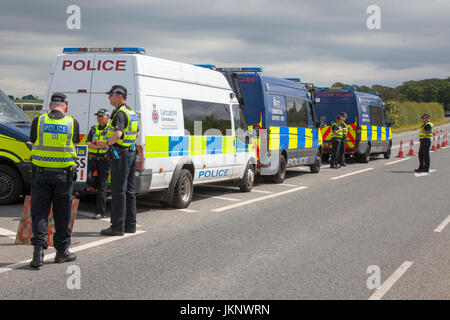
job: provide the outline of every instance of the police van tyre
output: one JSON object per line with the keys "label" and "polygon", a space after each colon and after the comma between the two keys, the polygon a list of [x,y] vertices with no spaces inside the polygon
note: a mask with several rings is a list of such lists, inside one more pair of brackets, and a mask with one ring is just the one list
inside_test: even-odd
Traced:
{"label": "police van tyre", "polygon": [[369,144],[368,146],[365,153],[363,154],[359,154],[358,157],[358,162],[363,163],[368,163],[370,160],[370,150],[371,148]]}
{"label": "police van tyre", "polygon": [[180,176],[174,190],[173,201],[173,207],[179,209],[187,208],[192,200],[193,194],[193,180],[192,175],[190,171],[186,169],[182,169]]}
{"label": "police van tyre", "polygon": [[243,177],[238,183],[241,192],[250,192],[253,187],[255,174],[253,166],[249,163],[248,163]]}
{"label": "police van tyre", "polygon": [[18,172],[14,169],[9,166],[4,165],[0,165],[0,204],[8,204],[17,201],[23,190],[23,182]]}
{"label": "police van tyre", "polygon": [[388,149],[386,153],[383,153],[384,159],[390,159],[391,157],[391,144],[390,144]]}
{"label": "police van tyre", "polygon": [[277,173],[278,174],[273,175],[272,178],[274,183],[283,183],[286,177],[287,166],[286,165],[286,159],[284,155],[283,154],[280,158],[279,169]]}
{"label": "police van tyre", "polygon": [[322,158],[318,152],[318,155],[317,155],[315,164],[310,166],[310,172],[313,173],[318,173],[320,172],[321,162],[321,158]]}

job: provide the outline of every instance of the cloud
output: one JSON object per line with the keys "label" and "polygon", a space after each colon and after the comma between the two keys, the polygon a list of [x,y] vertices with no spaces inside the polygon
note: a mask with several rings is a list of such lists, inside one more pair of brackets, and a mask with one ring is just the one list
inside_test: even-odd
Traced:
{"label": "cloud", "polygon": [[[329,0],[313,1],[281,0],[225,1],[176,0],[128,1],[52,1],[48,0],[34,1],[15,0],[2,4],[0,14],[0,39],[2,43],[0,54],[0,67],[2,71],[1,89],[10,94],[21,95],[32,93],[43,96],[54,57],[65,47],[142,46],[153,56],[190,63],[211,63],[227,66],[262,66],[267,74],[276,76],[299,75],[305,80],[326,84],[338,81],[368,84],[376,83],[395,86],[404,81],[429,77],[445,77],[449,76],[450,36],[450,2],[446,0],[414,1],[376,1],[381,9],[382,30],[368,30],[366,26],[366,9],[374,1],[362,0],[336,1]],[[81,7],[81,30],[67,30],[66,25],[66,7],[72,3]]]}

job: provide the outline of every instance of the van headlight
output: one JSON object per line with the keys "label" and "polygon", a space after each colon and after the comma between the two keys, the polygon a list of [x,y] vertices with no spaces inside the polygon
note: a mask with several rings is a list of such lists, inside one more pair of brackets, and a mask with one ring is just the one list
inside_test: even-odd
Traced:
{"label": "van headlight", "polygon": [[33,146],[31,142],[29,141],[27,142],[26,143],[26,144],[31,151],[33,147]]}

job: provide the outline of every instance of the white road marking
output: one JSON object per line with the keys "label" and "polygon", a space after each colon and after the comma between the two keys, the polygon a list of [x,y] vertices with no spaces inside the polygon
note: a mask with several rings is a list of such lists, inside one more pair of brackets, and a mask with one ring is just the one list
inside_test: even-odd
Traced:
{"label": "white road marking", "polygon": [[199,211],[188,209],[184,208],[186,209],[178,209],[177,211],[187,212],[190,213],[194,213]]}
{"label": "white road marking", "polygon": [[450,222],[450,214],[434,231],[435,232],[441,232]]}
{"label": "white road marking", "polygon": [[405,158],[403,159],[398,160],[391,162],[384,164],[386,165],[390,165],[404,161],[411,159],[409,158]]}
{"label": "white road marking", "polygon": [[405,261],[380,287],[369,297],[369,300],[380,300],[392,287],[402,276],[411,266],[413,262]]}
{"label": "white road marking", "polygon": [[251,192],[260,193],[268,194],[272,194],[274,192],[263,190],[252,189]]}
{"label": "white road marking", "polygon": [[16,233],[14,232],[0,227],[0,236],[3,236],[8,238],[15,239],[16,237]]}
{"label": "white road marking", "polygon": [[293,187],[297,187],[298,185],[289,184],[283,183],[279,184],[278,185],[282,186]]}
{"label": "white road marking", "polygon": [[214,212],[220,212],[232,209],[238,207],[261,201],[268,199],[277,197],[286,194],[305,189],[309,188],[305,186],[300,186],[302,187],[299,187],[280,192],[257,198],[245,201],[231,205],[219,208],[212,210]]}
{"label": "white road marking", "polygon": [[210,194],[198,194],[197,192],[196,196],[202,198],[212,198],[221,200],[232,201],[236,202],[240,201],[239,199],[226,197],[219,196],[215,196]]}
{"label": "white road marking", "polygon": [[[112,236],[108,238],[96,241],[75,247],[69,248],[70,252],[77,252],[88,249],[108,243],[119,240],[138,235],[147,232],[142,230],[138,230],[135,234],[127,233],[122,236]],[[17,263],[5,266],[0,268],[0,274],[25,266],[29,265],[31,259],[23,261]],[[56,252],[49,254],[44,256],[44,261],[48,261],[55,258]]]}
{"label": "white road marking", "polygon": [[329,179],[334,180],[335,180],[343,178],[349,176],[361,173],[371,170],[375,169],[372,167],[370,168],[369,168],[353,172],[343,175],[331,178]]}

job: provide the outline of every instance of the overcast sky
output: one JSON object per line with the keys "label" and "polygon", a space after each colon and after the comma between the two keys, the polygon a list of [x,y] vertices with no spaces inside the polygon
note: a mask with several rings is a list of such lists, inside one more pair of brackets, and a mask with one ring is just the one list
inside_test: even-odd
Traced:
{"label": "overcast sky", "polygon": [[[175,1],[171,0],[83,1],[48,0],[30,1],[15,0],[11,1],[0,0],[0,89],[9,94],[20,97],[30,93],[42,97],[46,89],[49,73],[55,57],[65,47],[103,47],[136,46],[145,48],[150,55],[192,64],[202,63],[214,64],[218,66],[262,66],[266,75],[289,77],[300,77],[303,81],[312,82],[320,86],[329,85],[337,81],[367,85],[378,84],[396,86],[407,80],[418,80],[431,77],[446,78],[450,76],[450,0],[411,1],[349,0],[336,1],[332,0],[299,1],[289,0]],[[81,30],[69,30],[66,26],[67,15],[66,10],[71,3],[81,7]],[[368,5],[377,4],[381,10],[381,30],[369,30],[366,25]]]}

